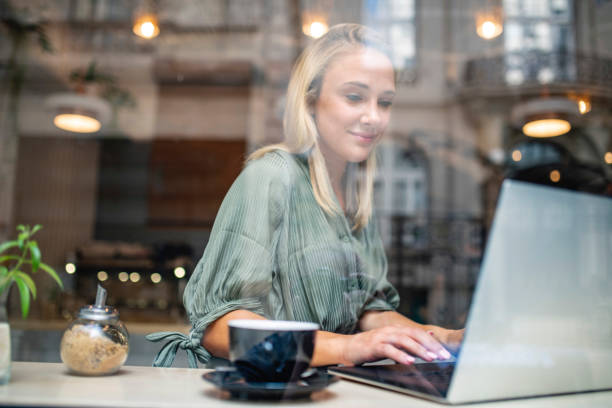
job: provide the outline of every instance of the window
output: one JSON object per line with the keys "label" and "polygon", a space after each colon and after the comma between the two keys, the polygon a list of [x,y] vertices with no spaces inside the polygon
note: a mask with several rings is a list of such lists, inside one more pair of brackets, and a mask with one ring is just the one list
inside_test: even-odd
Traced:
{"label": "window", "polygon": [[408,150],[391,143],[378,146],[378,161],[379,167],[374,186],[375,205],[379,220],[382,239],[388,247],[391,243],[392,231],[391,224],[393,223],[392,219],[420,219],[427,212],[427,172],[424,164],[425,160],[421,153]]}
{"label": "window", "polygon": [[571,79],[573,75],[575,63],[568,53],[574,48],[575,41],[572,26],[574,17],[572,12],[573,0],[504,0],[503,5],[505,16],[504,44],[506,52],[506,82],[511,85],[520,85],[526,82],[549,83],[555,81]]}
{"label": "window", "polygon": [[416,71],[416,41],[415,12],[415,0],[364,0],[363,7],[364,23],[376,30],[383,35],[391,46],[393,63],[398,73],[398,81],[403,82],[410,82],[414,80]]}

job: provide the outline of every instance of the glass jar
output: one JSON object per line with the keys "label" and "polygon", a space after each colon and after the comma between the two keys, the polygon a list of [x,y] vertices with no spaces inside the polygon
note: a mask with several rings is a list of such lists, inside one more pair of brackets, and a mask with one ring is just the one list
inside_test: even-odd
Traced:
{"label": "glass jar", "polygon": [[128,340],[129,335],[125,326],[119,319],[118,311],[112,307],[95,304],[87,306],[81,309],[77,319],[73,321],[64,333],[61,342],[60,349],[61,359],[69,368],[72,372],[83,375],[107,375],[117,372],[127,359],[129,349]]}
{"label": "glass jar", "polygon": [[6,290],[0,294],[0,385],[8,383],[10,379],[11,367],[11,342],[10,329],[6,306],[8,294],[8,290]]}

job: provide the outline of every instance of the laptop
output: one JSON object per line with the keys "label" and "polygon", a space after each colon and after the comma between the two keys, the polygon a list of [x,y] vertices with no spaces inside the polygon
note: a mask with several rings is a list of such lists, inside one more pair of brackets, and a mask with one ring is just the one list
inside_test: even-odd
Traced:
{"label": "laptop", "polygon": [[510,180],[503,183],[467,321],[464,340],[455,362],[436,362],[405,366],[396,364],[385,365],[328,368],[329,373],[345,378],[448,404],[456,404],[612,389],[612,198]]}

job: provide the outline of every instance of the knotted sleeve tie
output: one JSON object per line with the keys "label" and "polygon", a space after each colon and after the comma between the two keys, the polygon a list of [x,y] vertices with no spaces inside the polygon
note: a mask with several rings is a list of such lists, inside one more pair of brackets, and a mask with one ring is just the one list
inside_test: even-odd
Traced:
{"label": "knotted sleeve tie", "polygon": [[145,336],[146,339],[153,342],[168,341],[160,350],[156,356],[153,363],[153,367],[170,367],[173,363],[179,348],[186,351],[190,368],[198,368],[197,359],[202,363],[206,363],[211,357],[210,353],[205,350],[200,344],[200,337],[191,332],[189,336],[183,333],[177,332],[157,332]]}

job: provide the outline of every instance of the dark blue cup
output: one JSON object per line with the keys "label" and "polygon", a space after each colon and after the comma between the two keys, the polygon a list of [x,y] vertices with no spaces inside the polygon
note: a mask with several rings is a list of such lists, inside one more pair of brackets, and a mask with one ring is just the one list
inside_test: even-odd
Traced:
{"label": "dark blue cup", "polygon": [[287,321],[237,319],[229,322],[230,354],[230,359],[236,368],[248,382],[293,382],[299,380],[301,374],[309,368],[314,349],[315,335],[319,327],[316,323]]}

